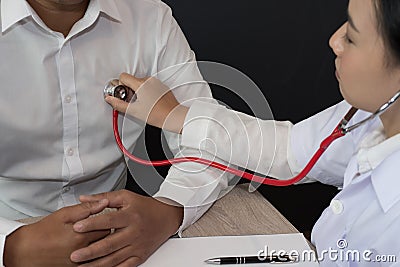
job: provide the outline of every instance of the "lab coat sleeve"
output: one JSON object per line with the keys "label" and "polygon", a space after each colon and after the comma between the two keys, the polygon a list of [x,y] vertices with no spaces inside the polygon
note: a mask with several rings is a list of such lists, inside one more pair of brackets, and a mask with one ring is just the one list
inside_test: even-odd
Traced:
{"label": "lab coat sleeve", "polygon": [[[207,151],[226,161],[262,174],[281,179],[288,179],[298,174],[317,150],[322,140],[330,134],[350,107],[346,102],[342,102],[309,118],[293,126],[291,122],[264,121],[239,112],[229,110],[219,105],[197,102],[191,106],[186,118],[182,134],[182,146]],[[337,186],[341,186],[343,182],[343,176],[347,163],[354,151],[354,143],[350,134],[333,143],[313,169],[300,183],[318,181]]]}
{"label": "lab coat sleeve", "polygon": [[[291,135],[290,143],[292,154],[299,166],[305,166],[315,152],[319,148],[320,144],[336,127],[351,107],[345,100],[309,118],[294,125]],[[308,176],[323,183],[339,187],[343,187],[344,174],[350,159],[356,150],[357,136],[362,129],[358,129],[333,142],[330,146],[324,153],[311,171]],[[369,115],[366,112],[360,111],[350,120],[349,125],[353,124],[353,121],[359,121]]]}
{"label": "lab coat sleeve", "polygon": [[[271,120],[261,120],[245,114],[228,109],[220,105],[209,103],[196,102],[190,108],[185,120],[185,123],[182,134],[182,146],[209,152],[217,157],[233,164],[274,178],[285,179],[291,178],[295,172],[299,169],[295,160],[291,155],[290,151],[289,142],[291,131],[293,124],[287,121],[283,122]],[[293,162],[290,165],[289,160]]]}
{"label": "lab coat sleeve", "polygon": [[[189,106],[196,100],[201,99],[206,102],[216,102],[212,97],[210,88],[201,75],[197,65],[195,56],[181,30],[177,23],[173,17],[170,8],[160,1],[160,31],[159,33],[162,37],[158,46],[158,51],[157,65],[154,71],[157,78],[171,89],[178,101],[184,105]],[[228,184],[229,179],[234,176],[222,172],[191,163],[175,165],[171,167],[165,181],[161,184],[160,188],[154,197],[168,199],[178,203],[184,207],[184,218],[179,233],[198,219],[210,207],[212,203],[222,195],[229,189]],[[170,149],[176,157],[187,156],[198,156],[198,151],[188,148],[181,151],[179,143],[179,135],[168,132],[164,132],[167,141]],[[202,157],[211,159],[213,155],[204,153]]]}
{"label": "lab coat sleeve", "polygon": [[0,261],[0,266],[4,266],[3,258],[4,256],[4,251],[6,239],[6,237],[20,227],[24,225],[23,224],[18,222],[13,221],[4,219],[5,218],[0,218],[0,244],[1,248]]}

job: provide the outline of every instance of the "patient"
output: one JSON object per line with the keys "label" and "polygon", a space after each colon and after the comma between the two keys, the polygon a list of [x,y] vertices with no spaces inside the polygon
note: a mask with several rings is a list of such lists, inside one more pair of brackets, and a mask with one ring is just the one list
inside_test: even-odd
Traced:
{"label": "patient", "polygon": [[[106,82],[124,72],[140,75],[151,75],[158,70],[179,66],[163,78],[170,80],[169,86],[173,86],[174,81],[202,80],[196,64],[178,66],[182,63],[195,61],[195,57],[169,7],[159,0],[0,0],[1,13],[0,56],[2,61],[0,75],[2,94],[0,101],[0,150],[2,155],[0,161],[0,266],[14,267],[79,266],[136,266],[142,263],[169,237],[182,231],[202,215],[210,205],[209,196],[217,195],[226,188],[227,175],[219,175],[221,182],[214,180],[215,174],[207,171],[196,173],[184,173],[177,169],[171,170],[154,197],[145,197],[124,189],[127,177],[126,163],[115,142],[111,126],[112,110],[103,100],[103,89]],[[183,100],[202,96],[211,97],[211,91],[206,83],[195,86],[197,90],[188,90],[187,86],[180,87],[176,96]],[[143,128],[132,121],[128,130],[130,137],[125,143],[132,150]],[[42,221],[28,225],[20,224],[17,220],[46,215]],[[90,217],[106,208],[116,208],[117,212]],[[168,139],[173,151],[178,135],[169,134]],[[152,176],[143,178],[151,180],[157,178]]]}

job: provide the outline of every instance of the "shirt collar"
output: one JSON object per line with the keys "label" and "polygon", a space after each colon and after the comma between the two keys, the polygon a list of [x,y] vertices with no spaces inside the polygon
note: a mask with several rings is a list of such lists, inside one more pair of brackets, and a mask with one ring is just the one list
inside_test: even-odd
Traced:
{"label": "shirt collar", "polygon": [[112,0],[91,0],[88,10],[90,10],[92,4],[93,6],[93,10],[95,10],[99,12],[101,12],[118,21],[121,21],[121,17],[120,13],[116,4],[116,1]]}
{"label": "shirt collar", "polygon": [[371,172],[371,181],[378,199],[383,210],[387,212],[396,202],[400,200],[400,180],[398,177],[398,171],[399,173],[398,165],[400,161],[400,133],[388,139],[385,139],[383,127],[380,127],[370,134],[361,142],[359,151],[357,155],[358,167],[358,172],[361,173]]}
{"label": "shirt collar", "polygon": [[13,25],[23,19],[27,17],[32,15],[25,0],[1,0],[1,7],[0,5],[1,12],[0,16],[1,22],[1,27],[2,33],[3,33]]}
{"label": "shirt collar", "polygon": [[[13,25],[18,22],[25,18],[33,15],[26,1],[27,0],[2,0],[0,3],[1,15],[0,13],[1,25],[1,29],[3,33]],[[121,21],[121,16],[117,7],[115,1],[109,0],[91,0],[87,11],[94,15],[99,15],[97,14],[101,12],[118,21]]]}

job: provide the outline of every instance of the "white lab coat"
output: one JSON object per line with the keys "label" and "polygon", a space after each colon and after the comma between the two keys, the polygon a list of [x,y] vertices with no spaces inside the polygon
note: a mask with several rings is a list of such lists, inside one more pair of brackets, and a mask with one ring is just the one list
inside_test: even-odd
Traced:
{"label": "white lab coat", "polygon": [[[323,213],[314,227],[312,234],[312,241],[316,246],[321,266],[398,266],[400,259],[400,181],[398,177],[400,157],[400,134],[388,139],[384,137],[382,125],[378,117],[334,142],[307,176],[302,182],[319,181],[326,184],[334,185],[342,189]],[[344,101],[315,115],[295,125],[288,122],[265,121],[215,105],[197,102],[190,109],[186,119],[182,137],[182,145],[191,148],[200,148],[234,164],[281,179],[286,179],[300,172],[318,148],[321,141],[330,134],[350,108],[349,104]],[[370,114],[359,110],[348,125],[359,121]]]}

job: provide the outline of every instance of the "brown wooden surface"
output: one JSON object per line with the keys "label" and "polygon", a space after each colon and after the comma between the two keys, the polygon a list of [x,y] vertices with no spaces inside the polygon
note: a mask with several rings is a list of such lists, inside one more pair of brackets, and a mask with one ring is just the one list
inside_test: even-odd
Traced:
{"label": "brown wooden surface", "polygon": [[198,221],[183,232],[183,237],[207,236],[230,235],[274,234],[285,233],[298,233],[298,230],[266,200],[258,191],[250,193],[248,189],[250,184],[243,184],[237,186],[230,192],[222,198],[217,201]]}

